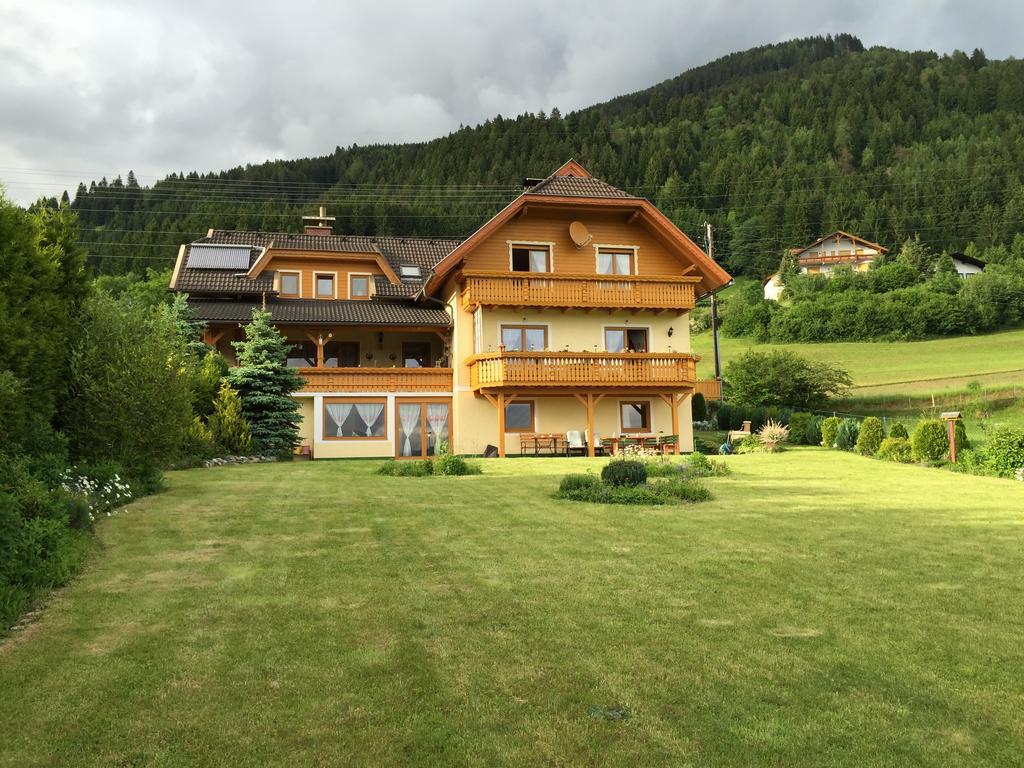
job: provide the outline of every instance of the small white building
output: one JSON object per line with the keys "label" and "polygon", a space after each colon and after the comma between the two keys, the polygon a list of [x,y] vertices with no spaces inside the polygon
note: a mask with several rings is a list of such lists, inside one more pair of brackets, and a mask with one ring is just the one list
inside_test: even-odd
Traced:
{"label": "small white building", "polygon": [[951,255],[958,274],[963,280],[974,276],[982,272],[984,268],[984,262],[980,260],[966,255],[962,253],[955,253]]}

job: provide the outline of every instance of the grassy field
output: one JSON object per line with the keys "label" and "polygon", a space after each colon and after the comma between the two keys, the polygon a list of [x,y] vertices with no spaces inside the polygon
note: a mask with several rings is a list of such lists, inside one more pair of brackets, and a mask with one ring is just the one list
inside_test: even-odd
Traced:
{"label": "grassy field", "polygon": [[1019,766],[1024,752],[1024,658],[1020,638],[1024,617],[1024,484],[879,462],[816,448],[728,458],[734,475],[708,481],[716,500],[697,506],[618,508],[553,501],[550,496],[564,472],[601,464],[601,460],[517,459],[485,461],[486,475],[466,478],[380,478],[372,461],[230,467],[173,473],[168,492],[141,501],[99,526],[99,549],[85,573],[51,602],[37,620],[0,645],[0,766],[466,765]]}
{"label": "grassy field", "polygon": [[[752,347],[763,349],[783,348],[793,350],[813,359],[834,363],[849,371],[856,386],[855,395],[879,395],[895,393],[938,393],[961,389],[974,379],[986,386],[1004,385],[1024,382],[1024,328],[973,337],[957,337],[916,342],[852,342],[817,344],[757,345],[751,339],[720,336],[723,365]],[[714,376],[713,340],[710,333],[701,333],[692,337],[692,349],[703,357],[698,367],[700,377]]]}

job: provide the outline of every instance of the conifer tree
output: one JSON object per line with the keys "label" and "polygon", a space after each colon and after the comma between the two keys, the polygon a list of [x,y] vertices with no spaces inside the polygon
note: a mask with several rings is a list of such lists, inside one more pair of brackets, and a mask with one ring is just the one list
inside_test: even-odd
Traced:
{"label": "conifer tree", "polygon": [[303,386],[303,379],[287,366],[288,343],[271,324],[269,311],[256,308],[251,322],[245,329],[245,340],[232,343],[237,352],[238,365],[228,373],[227,380],[240,396],[243,415],[249,424],[253,441],[253,448],[256,452],[283,454],[288,453],[298,443],[299,405],[290,395]]}
{"label": "conifer tree", "polygon": [[231,455],[248,455],[252,450],[252,437],[249,425],[242,413],[242,404],[238,394],[227,382],[222,382],[218,395],[213,404],[213,413],[209,416],[208,425],[213,441]]}

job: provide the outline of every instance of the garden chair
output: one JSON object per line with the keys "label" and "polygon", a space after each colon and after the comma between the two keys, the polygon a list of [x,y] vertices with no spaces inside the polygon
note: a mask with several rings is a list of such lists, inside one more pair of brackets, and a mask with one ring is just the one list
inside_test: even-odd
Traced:
{"label": "garden chair", "polygon": [[646,437],[642,439],[642,444],[645,449],[651,449],[658,450],[660,447],[660,442],[658,437],[652,437]]}
{"label": "garden chair", "polygon": [[618,441],[614,438],[604,438],[600,440],[599,444],[603,453],[607,455],[614,455],[617,449],[616,448]]}
{"label": "garden chair", "polygon": [[529,450],[537,454],[537,435],[533,433],[520,433],[520,451],[522,456]]}
{"label": "garden chair", "polygon": [[660,437],[660,442],[662,454],[665,455],[675,452],[679,442],[679,435],[668,435]]}
{"label": "garden chair", "polygon": [[569,430],[566,434],[566,453],[569,457],[578,452],[581,455],[586,455],[587,451],[587,444],[580,431]]}

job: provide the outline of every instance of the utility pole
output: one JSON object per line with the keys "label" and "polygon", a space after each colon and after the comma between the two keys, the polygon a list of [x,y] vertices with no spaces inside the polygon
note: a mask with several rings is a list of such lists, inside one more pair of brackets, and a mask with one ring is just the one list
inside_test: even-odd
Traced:
{"label": "utility pole", "polygon": [[[718,309],[717,292],[713,292],[711,296],[711,312],[713,336],[715,364],[715,377],[718,382],[720,397],[720,401],[722,398],[722,380],[718,328]],[[708,256],[714,259],[713,252],[713,229],[710,222],[706,222],[706,240]]]}

